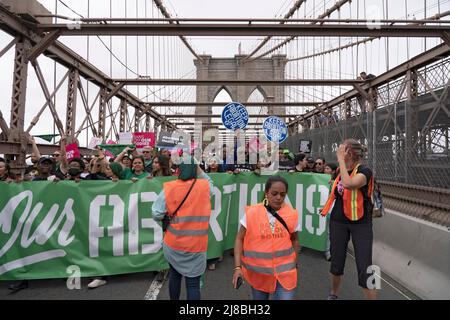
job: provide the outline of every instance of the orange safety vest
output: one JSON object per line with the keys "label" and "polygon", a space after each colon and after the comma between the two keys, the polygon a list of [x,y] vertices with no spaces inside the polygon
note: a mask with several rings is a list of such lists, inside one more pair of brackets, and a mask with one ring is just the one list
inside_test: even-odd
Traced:
{"label": "orange safety vest", "polygon": [[284,220],[290,232],[276,219],[273,234],[270,226],[266,209],[262,203],[257,205],[249,206],[245,208],[246,232],[243,243],[242,262],[242,269],[244,277],[249,284],[254,288],[261,291],[269,293],[275,292],[277,279],[285,290],[291,290],[297,287],[297,277],[296,254],[291,242],[290,235],[294,231],[298,221],[298,211],[285,204],[281,208],[278,213]]}
{"label": "orange safety vest", "polygon": [[[197,179],[195,184],[188,197],[182,206],[178,211],[168,227],[164,237],[164,241],[166,245],[175,250],[187,252],[207,252],[209,221],[211,212],[210,189],[209,182],[205,179]],[[173,213],[178,207],[186,195],[194,180],[185,181],[178,179],[170,182],[165,182],[163,186],[166,202],[168,214],[171,217]]]}
{"label": "orange safety vest", "polygon": [[[350,189],[344,188],[343,195],[343,205],[344,213],[347,218],[352,221],[356,221],[362,218],[364,214],[364,196],[361,189]],[[334,182],[330,193],[329,197],[322,210],[322,216],[326,216],[328,214],[335,199],[335,190],[337,186],[341,179],[341,174],[339,173]],[[368,197],[370,200],[373,190],[373,177],[371,177],[368,187]],[[350,175],[351,178],[357,174],[357,170],[360,165],[361,164],[357,164]]]}

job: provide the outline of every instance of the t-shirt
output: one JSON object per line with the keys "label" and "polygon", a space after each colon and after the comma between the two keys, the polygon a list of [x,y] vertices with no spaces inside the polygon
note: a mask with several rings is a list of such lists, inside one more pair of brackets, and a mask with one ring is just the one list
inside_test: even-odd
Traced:
{"label": "t-shirt", "polygon": [[[366,185],[360,188],[362,191],[364,196],[364,200],[363,204],[364,208],[364,215],[360,220],[356,221],[350,221],[345,215],[343,209],[343,200],[341,192],[342,192],[343,188],[338,185],[342,183],[339,181],[335,191],[335,202],[332,210],[330,219],[337,222],[354,224],[369,223],[373,220],[371,214],[368,214],[369,210],[370,200],[367,196],[368,192],[368,184],[372,175],[372,171],[367,167],[360,165],[357,170],[357,173],[361,173],[365,175],[367,181]],[[349,175],[350,175],[352,171],[348,171]]]}
{"label": "t-shirt", "polygon": [[141,179],[145,178],[150,175],[149,173],[145,171],[139,175],[135,174],[133,170],[129,168],[124,168],[123,172],[124,180],[129,180],[133,178]]}
{"label": "t-shirt", "polygon": [[46,181],[49,179],[46,177],[36,176],[31,180],[34,181]]}
{"label": "t-shirt", "polygon": [[56,169],[53,171],[51,173],[60,179],[63,180],[65,179],[65,174],[62,173],[59,163],[57,166],[56,164]]}
{"label": "t-shirt", "polygon": [[237,164],[229,165],[227,166],[227,170],[230,171],[238,170],[241,172],[252,172],[254,168],[254,166],[250,164],[246,163],[242,164]]}
{"label": "t-shirt", "polygon": [[112,180],[106,176],[102,173],[96,173],[94,174],[88,174],[88,175],[84,177],[81,174],[80,177],[81,179],[88,180]]}
{"label": "t-shirt", "polygon": [[290,160],[287,160],[283,161],[279,161],[279,163],[278,170],[280,171],[287,172],[295,167],[295,165],[294,161]]}
{"label": "t-shirt", "polygon": [[[51,175],[47,177],[37,176],[36,176],[31,180],[34,181],[52,181],[54,180],[56,176],[55,175]],[[64,180],[66,179],[61,179]]]}

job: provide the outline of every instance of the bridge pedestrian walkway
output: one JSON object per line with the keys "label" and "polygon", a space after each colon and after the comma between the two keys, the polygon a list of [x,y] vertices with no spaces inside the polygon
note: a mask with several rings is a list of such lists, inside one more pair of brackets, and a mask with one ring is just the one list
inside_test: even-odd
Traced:
{"label": "bridge pedestrian walkway", "polygon": [[[329,262],[326,261],[322,252],[315,251],[307,248],[303,248],[299,256],[299,267],[298,276],[299,284],[295,299],[302,300],[326,300],[329,290]],[[215,271],[207,270],[205,277],[205,283],[201,291],[202,300],[251,300],[252,298],[250,286],[245,282],[238,290],[233,288],[231,282],[234,264],[233,257],[230,256],[229,252],[225,252],[223,262],[217,263]],[[340,291],[339,299],[350,300],[359,300],[364,298],[361,288],[357,284],[357,279],[356,264],[350,251],[347,256],[346,263],[345,272]],[[381,287],[379,291],[379,299],[388,300],[393,300],[418,299],[413,293],[402,287],[393,280],[382,274]],[[169,300],[168,279],[167,279],[161,289],[157,299]],[[186,297],[184,280],[183,279],[181,295],[181,300]]]}
{"label": "bridge pedestrian walkway", "polygon": [[[107,285],[91,290],[86,288],[91,278],[81,278],[81,288],[77,290],[68,290],[66,286],[66,279],[32,280],[29,288],[11,295],[8,289],[9,281],[0,281],[0,300],[86,300],[138,300],[151,298],[161,300],[169,300],[168,285],[168,278],[161,284],[155,280],[155,275],[151,272],[109,276]],[[299,257],[299,287],[294,299],[301,300],[325,300],[329,291],[329,263],[325,260],[323,253],[309,249],[303,248]],[[205,277],[205,283],[201,291],[202,300],[234,300],[247,301],[252,299],[250,286],[245,282],[239,290],[234,289],[231,283],[234,261],[229,252],[225,252],[223,261],[217,264],[216,270],[212,271],[207,270]],[[362,291],[357,285],[357,278],[355,262],[350,252],[347,257],[344,277],[339,298],[346,300],[358,300],[363,299]],[[396,282],[382,274],[381,288],[379,292],[379,299],[392,300],[419,299],[413,293],[402,287]],[[183,279],[181,299],[185,299],[185,287]]]}

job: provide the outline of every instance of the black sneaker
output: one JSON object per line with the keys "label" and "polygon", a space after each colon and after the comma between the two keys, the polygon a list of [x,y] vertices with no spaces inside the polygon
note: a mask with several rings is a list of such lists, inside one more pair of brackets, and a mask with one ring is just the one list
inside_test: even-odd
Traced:
{"label": "black sneaker", "polygon": [[331,294],[329,294],[327,298],[327,300],[338,300],[338,299],[337,295]]}

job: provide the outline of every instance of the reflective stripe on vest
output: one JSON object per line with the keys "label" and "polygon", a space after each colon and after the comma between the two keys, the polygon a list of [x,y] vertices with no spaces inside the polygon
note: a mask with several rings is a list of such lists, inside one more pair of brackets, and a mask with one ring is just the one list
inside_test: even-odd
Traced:
{"label": "reflective stripe on vest", "polygon": [[[350,189],[344,188],[343,195],[342,194],[343,202],[343,207],[344,215],[351,221],[356,221],[362,218],[364,214],[364,196],[361,189]],[[339,173],[333,184],[329,197],[326,202],[322,210],[322,216],[326,216],[330,212],[331,208],[336,196],[335,194],[335,190],[337,186],[341,179],[341,175]],[[368,198],[370,199],[373,192],[373,175],[368,183]],[[359,164],[351,171],[350,177],[354,177],[357,173],[357,169],[359,168],[360,164]]]}
{"label": "reflective stripe on vest", "polygon": [[246,232],[243,243],[243,249],[241,259],[243,274],[247,282],[255,289],[270,293],[275,291],[277,281],[287,290],[293,290],[297,285],[296,253],[292,244],[290,232],[294,232],[296,226],[298,222],[298,212],[285,203],[278,212],[286,223],[288,230],[276,219],[274,229],[271,228],[266,209],[262,204],[246,207],[245,213],[246,225]]}
{"label": "reflective stripe on vest", "polygon": [[[210,190],[210,186],[208,180],[204,179],[198,179],[192,189],[188,197],[171,221],[164,236],[164,243],[172,249],[185,252],[206,252],[207,248],[208,238],[209,223],[211,211]],[[165,182],[163,186],[168,214],[170,217],[181,203],[192,184],[194,180],[183,181],[181,180],[173,180],[175,181]]]}
{"label": "reflective stripe on vest", "polygon": [[267,259],[271,259],[274,257],[280,257],[287,256],[293,253],[294,252],[294,248],[292,246],[291,248],[284,250],[276,251],[272,253],[261,252],[253,251],[243,251],[243,255],[246,257],[252,258]]}
{"label": "reflective stripe on vest", "polygon": [[183,222],[209,222],[210,217],[208,216],[189,216],[179,217],[177,216],[171,220],[171,225]]}
{"label": "reflective stripe on vest", "polygon": [[[256,266],[248,264],[243,263],[242,266],[249,270],[262,274],[274,275],[274,269],[272,268]],[[296,269],[296,263],[294,262],[290,262],[292,263],[283,264],[276,267],[275,270],[276,273],[280,273],[285,272]]]}
{"label": "reflective stripe on vest", "polygon": [[208,229],[204,230],[180,230],[174,229],[170,224],[167,229],[169,231],[175,235],[178,236],[203,236],[208,235]]}

